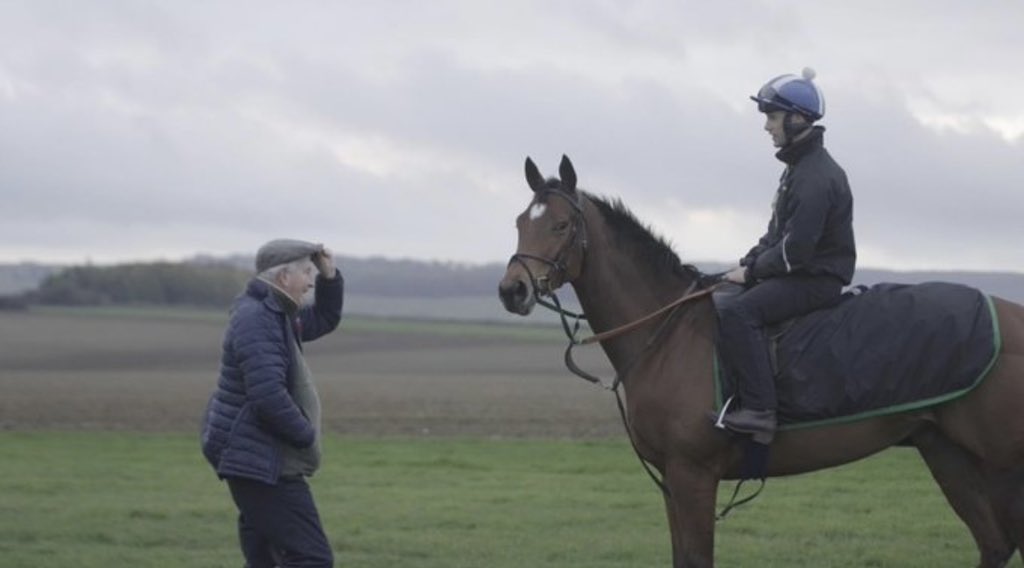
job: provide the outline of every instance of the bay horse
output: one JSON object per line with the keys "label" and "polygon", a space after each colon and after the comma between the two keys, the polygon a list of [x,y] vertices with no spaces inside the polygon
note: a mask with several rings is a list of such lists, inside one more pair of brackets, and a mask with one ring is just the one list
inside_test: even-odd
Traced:
{"label": "bay horse", "polygon": [[[713,567],[716,495],[721,480],[739,479],[746,438],[715,428],[709,416],[714,404],[713,365],[717,318],[708,293],[661,317],[645,318],[689,291],[705,287],[707,276],[681,261],[668,244],[640,223],[619,200],[609,201],[578,189],[576,172],[570,160],[563,155],[558,178],[545,179],[531,159],[526,160],[526,180],[533,194],[529,206],[517,217],[518,246],[499,285],[499,296],[506,310],[524,316],[562,285],[570,283],[596,337],[626,326],[632,329],[600,340],[600,344],[622,383],[627,432],[638,454],[660,474],[671,537],[673,567]],[[993,297],[1001,338],[1001,352],[986,378],[968,394],[938,406],[867,418],[859,421],[780,431],[771,445],[767,465],[768,477],[803,473],[852,462],[898,444],[915,446],[953,509],[971,531],[980,555],[978,567],[1002,567],[1024,546],[1024,366],[1024,306]]]}

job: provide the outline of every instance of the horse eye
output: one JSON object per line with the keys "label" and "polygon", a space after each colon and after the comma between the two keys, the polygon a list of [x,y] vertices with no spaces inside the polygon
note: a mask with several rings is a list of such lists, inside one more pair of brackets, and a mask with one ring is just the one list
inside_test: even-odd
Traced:
{"label": "horse eye", "polygon": [[568,229],[569,225],[569,221],[563,221],[556,223],[553,229],[556,232],[562,232]]}

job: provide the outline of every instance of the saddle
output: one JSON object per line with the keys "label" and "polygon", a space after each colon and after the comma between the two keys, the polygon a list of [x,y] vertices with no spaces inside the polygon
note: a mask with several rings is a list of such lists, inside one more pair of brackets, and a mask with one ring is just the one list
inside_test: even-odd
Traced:
{"label": "saddle", "polygon": [[[996,360],[1000,349],[997,317],[990,298],[976,289],[953,283],[931,282],[917,285],[887,284],[855,288],[844,294],[836,306],[816,311],[766,328],[766,338],[775,374],[779,422],[782,429],[846,422],[937,405],[964,395],[981,382]],[[735,392],[734,381],[716,364],[717,408]]]}

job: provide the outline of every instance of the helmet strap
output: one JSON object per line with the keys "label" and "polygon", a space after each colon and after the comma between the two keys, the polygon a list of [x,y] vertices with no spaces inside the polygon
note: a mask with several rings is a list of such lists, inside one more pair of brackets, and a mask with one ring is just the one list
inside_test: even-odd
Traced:
{"label": "helmet strap", "polygon": [[783,129],[785,136],[783,147],[787,147],[791,144],[802,134],[812,128],[813,124],[805,119],[801,121],[795,120],[799,113],[791,112],[787,112],[783,121]]}

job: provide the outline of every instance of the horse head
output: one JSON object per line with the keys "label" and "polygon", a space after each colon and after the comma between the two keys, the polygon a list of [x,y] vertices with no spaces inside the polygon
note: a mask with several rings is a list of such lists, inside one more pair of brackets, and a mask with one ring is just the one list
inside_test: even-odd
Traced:
{"label": "horse head", "polygon": [[563,155],[559,170],[560,178],[544,178],[530,157],[525,161],[525,177],[533,195],[529,205],[517,218],[518,243],[516,253],[512,255],[505,274],[499,285],[499,294],[505,308],[510,312],[526,316],[532,311],[538,296],[549,295],[563,285],[576,279],[581,274],[586,248],[586,233],[581,194],[576,188],[577,178],[571,160]]}

